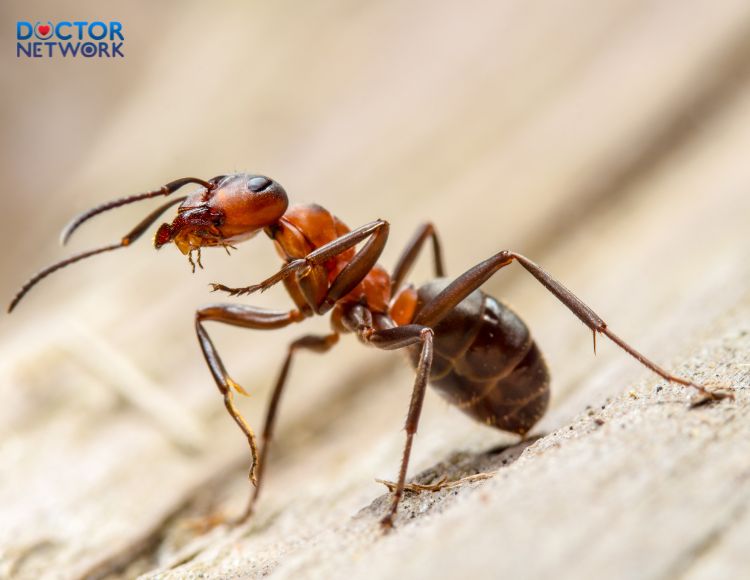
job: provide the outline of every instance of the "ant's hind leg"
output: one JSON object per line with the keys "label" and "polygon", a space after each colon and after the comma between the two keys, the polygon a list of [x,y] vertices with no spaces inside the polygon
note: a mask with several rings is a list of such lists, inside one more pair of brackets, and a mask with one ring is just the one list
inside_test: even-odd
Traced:
{"label": "ant's hind leg", "polygon": [[719,400],[725,398],[734,398],[731,393],[710,390],[703,386],[687,379],[673,375],[640,353],[612,332],[601,317],[563,285],[539,266],[524,256],[510,251],[504,250],[473,267],[457,278],[422,308],[413,323],[434,326],[441,320],[459,303],[472,292],[477,289],[499,270],[515,260],[522,266],[555,296],[592,331],[595,339],[597,333],[604,334],[618,346],[648,368],[669,382],[694,388],[710,400]]}

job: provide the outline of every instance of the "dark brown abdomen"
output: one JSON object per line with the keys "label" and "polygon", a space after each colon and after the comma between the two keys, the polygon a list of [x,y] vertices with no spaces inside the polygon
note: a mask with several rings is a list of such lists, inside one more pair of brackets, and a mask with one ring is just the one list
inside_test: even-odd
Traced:
{"label": "dark brown abdomen", "polygon": [[[549,373],[543,358],[524,323],[514,312],[494,298],[476,290],[465,299],[434,327],[434,356],[430,382],[447,400],[475,419],[503,430],[525,435],[543,415],[549,402]],[[419,289],[417,311],[446,287],[450,279],[437,279]],[[411,362],[416,363],[418,350],[411,348]]]}

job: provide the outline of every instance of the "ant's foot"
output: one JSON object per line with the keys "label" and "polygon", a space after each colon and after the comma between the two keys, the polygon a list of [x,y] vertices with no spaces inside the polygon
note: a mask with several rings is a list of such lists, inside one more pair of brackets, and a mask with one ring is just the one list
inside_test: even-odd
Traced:
{"label": "ant's foot", "polygon": [[[425,491],[435,492],[447,487],[450,487],[453,482],[448,482],[445,476],[437,482],[433,484],[405,483],[404,490],[416,493],[427,492]],[[376,482],[383,484],[388,488],[390,492],[396,491],[397,483],[385,480],[376,479]]]}
{"label": "ant's foot", "polygon": [[695,398],[691,401],[690,407],[694,408],[707,405],[724,399],[734,400],[735,398],[733,393],[722,390],[709,390],[701,387],[700,391],[700,395]]}
{"label": "ant's foot", "polygon": [[389,514],[381,519],[379,523],[381,529],[383,533],[389,533],[394,527],[393,518],[393,514]]}
{"label": "ant's foot", "polygon": [[[464,484],[489,479],[496,475],[496,471],[490,472],[483,472],[470,475],[454,480],[449,480],[444,476],[434,484],[406,483],[403,489],[414,493],[431,492],[436,492],[445,489],[459,487]],[[386,486],[392,492],[396,491],[397,483],[384,480],[376,479],[377,482]]]}
{"label": "ant's foot", "polygon": [[263,289],[261,285],[255,285],[247,287],[236,288],[232,288],[222,284],[214,283],[210,283],[213,292],[218,291],[226,292],[231,296],[235,296],[248,295]]}
{"label": "ant's foot", "polygon": [[218,512],[205,516],[188,518],[182,521],[182,525],[195,535],[203,535],[222,525],[232,525],[232,522],[223,514]]}

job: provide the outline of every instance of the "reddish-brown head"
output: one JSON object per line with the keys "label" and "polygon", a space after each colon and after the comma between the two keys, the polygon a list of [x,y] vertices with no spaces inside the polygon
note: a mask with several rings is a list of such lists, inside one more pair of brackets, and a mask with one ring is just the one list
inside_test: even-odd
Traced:
{"label": "reddish-brown head", "polygon": [[153,240],[156,248],[173,241],[184,255],[201,247],[230,245],[248,239],[264,228],[277,222],[288,208],[288,200],[285,190],[276,182],[264,176],[243,174],[235,174],[212,179],[212,188],[204,188],[188,196],[178,208],[178,214],[171,224],[164,223],[159,228]]}

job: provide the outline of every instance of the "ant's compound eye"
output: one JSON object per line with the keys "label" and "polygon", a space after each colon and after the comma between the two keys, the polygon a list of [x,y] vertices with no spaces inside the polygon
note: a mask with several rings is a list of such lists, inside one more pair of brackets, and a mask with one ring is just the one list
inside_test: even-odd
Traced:
{"label": "ant's compound eye", "polygon": [[250,178],[246,186],[253,192],[260,192],[268,188],[272,183],[268,178],[261,176],[255,176]]}

